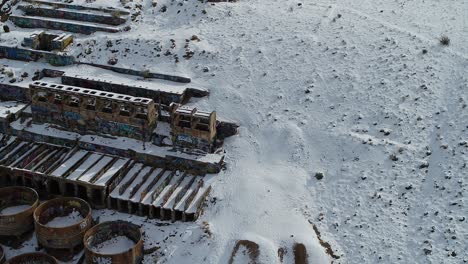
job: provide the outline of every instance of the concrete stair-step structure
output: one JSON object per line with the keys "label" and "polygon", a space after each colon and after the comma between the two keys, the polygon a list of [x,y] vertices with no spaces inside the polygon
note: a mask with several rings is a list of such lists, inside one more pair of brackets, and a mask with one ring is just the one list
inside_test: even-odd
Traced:
{"label": "concrete stair-step structure", "polygon": [[77,21],[67,20],[63,19],[40,17],[36,17],[17,15],[11,15],[9,19],[16,25],[20,27],[27,28],[43,28],[50,29],[59,30],[77,33],[87,34],[91,34],[98,31],[113,33],[121,31],[121,28],[103,25],[92,23],[84,23]]}
{"label": "concrete stair-step structure", "polygon": [[63,8],[67,9],[76,10],[91,11],[95,11],[104,13],[108,13],[112,14],[117,12],[122,15],[127,15],[131,14],[128,11],[120,9],[112,8],[108,8],[96,7],[77,5],[58,2],[54,1],[30,0],[24,0],[21,2],[24,2],[32,4],[36,6],[40,5],[51,6],[54,8],[59,9]]}
{"label": "concrete stair-step structure", "polygon": [[30,16],[42,17],[57,18],[77,21],[84,22],[88,22],[104,24],[116,26],[126,23],[126,19],[122,18],[116,10],[114,14],[92,12],[86,11],[79,11],[68,9],[57,9],[53,7],[47,6],[20,5],[19,5],[18,9],[24,12],[25,15]]}

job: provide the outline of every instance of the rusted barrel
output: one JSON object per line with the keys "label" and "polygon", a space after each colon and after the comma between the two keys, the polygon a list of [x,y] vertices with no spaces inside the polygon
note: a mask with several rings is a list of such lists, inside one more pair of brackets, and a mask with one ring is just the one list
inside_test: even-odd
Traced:
{"label": "rusted barrel", "polygon": [[39,200],[38,193],[33,189],[26,187],[15,186],[11,187],[0,188],[0,236],[19,236],[33,228],[33,213],[39,204]]}
{"label": "rusted barrel", "polygon": [[16,256],[7,261],[6,264],[58,264],[58,261],[53,257],[44,253],[37,252],[35,253],[28,253]]}
{"label": "rusted barrel", "polygon": [[86,263],[91,264],[105,263],[122,264],[136,264],[141,263],[143,256],[143,243],[141,229],[136,225],[125,221],[117,220],[119,221],[104,222],[91,228],[85,235],[84,240]]}
{"label": "rusted barrel", "polygon": [[58,198],[50,200],[40,205],[34,212],[34,219],[37,239],[39,244],[40,245],[47,249],[72,249],[82,244],[84,235],[88,229],[92,226],[92,222],[91,209],[88,203],[82,199],[70,197]]}

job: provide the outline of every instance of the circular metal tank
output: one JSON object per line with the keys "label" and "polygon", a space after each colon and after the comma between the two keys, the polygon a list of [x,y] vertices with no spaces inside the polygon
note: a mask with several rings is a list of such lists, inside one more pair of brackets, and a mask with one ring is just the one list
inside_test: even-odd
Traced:
{"label": "circular metal tank", "polygon": [[[143,256],[143,246],[142,233],[140,227],[127,221],[116,221],[104,222],[91,228],[85,235],[84,238],[85,253],[86,263],[91,264],[105,263],[122,264],[136,264],[141,263]],[[98,249],[99,245],[120,236],[124,236],[133,242],[132,244],[124,248],[114,248],[112,253],[102,251]]]}
{"label": "circular metal tank", "polygon": [[0,211],[4,210],[4,209],[18,206],[19,207],[24,206],[24,210],[16,210],[12,213],[0,214],[0,236],[19,236],[32,229],[33,227],[33,214],[39,203],[39,197],[37,192],[32,188],[17,186],[0,188]]}
{"label": "circular metal tank", "polygon": [[[68,197],[64,198],[58,198],[50,200],[40,205],[34,212],[34,219],[36,235],[39,245],[40,245],[47,249],[68,249],[72,250],[76,247],[82,244],[84,235],[88,229],[92,226],[91,208],[87,202],[79,198]],[[65,219],[60,225],[51,225],[52,221],[56,221],[57,217]],[[78,219],[67,221],[66,219],[71,215],[75,215]]]}
{"label": "circular metal tank", "polygon": [[28,253],[16,256],[7,261],[6,264],[54,264],[58,264],[58,261],[53,257],[44,253],[36,252],[34,253]]}

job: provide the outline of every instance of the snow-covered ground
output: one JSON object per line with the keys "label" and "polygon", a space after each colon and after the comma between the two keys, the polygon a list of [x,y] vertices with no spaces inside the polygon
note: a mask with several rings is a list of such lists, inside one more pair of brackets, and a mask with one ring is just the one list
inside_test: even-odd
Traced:
{"label": "snow-covered ground", "polygon": [[[150,1],[144,1],[140,21],[132,25],[132,30],[121,34],[97,34],[78,38],[71,52],[82,61],[106,63],[112,57],[118,58],[118,66],[186,75],[211,90],[210,97],[192,102],[204,109],[214,109],[223,117],[238,121],[241,125],[240,134],[225,141],[227,169],[218,175],[203,216],[196,224],[174,224],[178,238],[167,239],[158,254],[160,263],[227,263],[237,240],[244,239],[256,242],[260,247],[260,263],[278,263],[277,248],[286,247],[285,263],[292,263],[292,244],[299,243],[306,245],[310,263],[441,263],[462,263],[468,261],[467,163],[468,159],[468,92],[467,5],[462,1],[387,0],[361,1],[352,0],[282,1],[241,0],[235,3],[204,4],[199,1],[162,0],[153,8]],[[324,241],[329,242],[339,260],[331,259],[319,243],[311,224],[316,225]],[[147,235],[165,237],[168,231],[147,223]],[[447,35],[451,41],[449,46],[440,46],[438,38]],[[192,50],[194,55],[189,59],[182,57]],[[320,180],[315,177],[318,171],[325,176]]]}

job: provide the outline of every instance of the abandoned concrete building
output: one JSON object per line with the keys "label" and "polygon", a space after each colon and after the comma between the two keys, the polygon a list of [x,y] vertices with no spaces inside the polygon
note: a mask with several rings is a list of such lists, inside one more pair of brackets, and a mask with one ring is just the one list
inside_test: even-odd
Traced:
{"label": "abandoned concrete building", "polygon": [[171,127],[172,139],[176,146],[201,149],[208,152],[213,150],[215,146],[216,134],[216,112],[201,111],[196,108],[192,108],[173,103],[171,106]]}
{"label": "abandoned concrete building", "polygon": [[34,122],[43,123],[55,123],[71,130],[83,133],[90,131],[118,136],[130,137],[142,140],[149,140],[151,135],[151,131],[155,128],[157,115],[153,99],[142,98],[90,89],[64,85],[36,81],[30,85],[32,118]]}
{"label": "abandoned concrete building", "polygon": [[63,33],[59,35],[47,33],[46,31],[38,31],[33,33],[28,37],[25,38],[23,42],[23,46],[33,48],[31,49],[40,50],[51,51],[53,50],[64,51],[66,47],[68,47],[73,41],[73,36],[70,34]]}
{"label": "abandoned concrete building", "polygon": [[[10,206],[29,205],[28,209],[5,216],[0,213],[0,244],[5,237],[20,241],[23,234],[34,231],[39,243],[51,257],[43,253],[29,253],[10,260],[15,261],[44,259],[45,263],[57,263],[56,259],[67,261],[83,250],[86,263],[140,263],[143,257],[143,236],[140,227],[124,221],[97,223],[90,218],[92,210],[105,208],[139,216],[169,221],[196,221],[202,212],[213,181],[224,166],[223,140],[237,133],[238,124],[221,120],[215,111],[205,111],[195,106],[185,105],[194,97],[201,98],[210,95],[207,89],[192,87],[190,77],[152,72],[145,69],[132,69],[81,61],[67,54],[83,34],[92,34],[98,31],[118,33],[127,26],[130,14],[127,10],[94,7],[39,0],[25,0],[18,4],[9,19],[21,36],[4,41],[0,35],[0,58],[31,62],[28,66],[35,69],[34,76],[25,75],[13,82],[0,81],[0,210]],[[117,234],[127,236],[135,244],[124,253],[108,255],[93,251],[92,244]],[[77,211],[84,219],[79,223],[54,229],[46,225],[52,218]],[[21,28],[38,29],[23,33]],[[68,234],[73,234],[73,239],[67,238]],[[46,63],[57,67],[48,68]]]}

